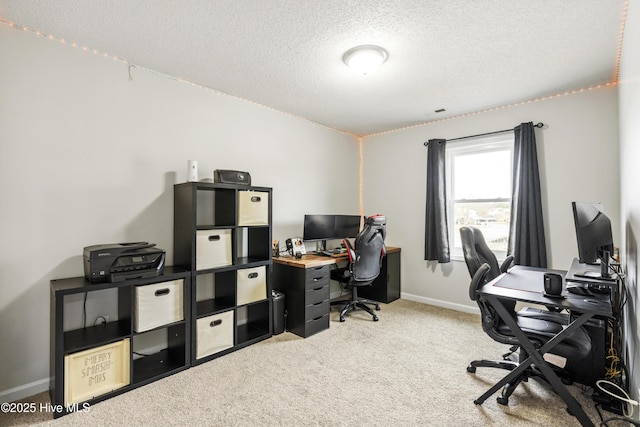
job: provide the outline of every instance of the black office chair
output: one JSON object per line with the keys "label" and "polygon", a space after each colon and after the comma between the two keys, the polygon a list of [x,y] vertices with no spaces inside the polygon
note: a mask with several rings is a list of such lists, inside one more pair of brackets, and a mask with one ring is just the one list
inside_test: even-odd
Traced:
{"label": "black office chair", "polygon": [[514,259],[513,255],[508,255],[500,266],[496,257],[487,244],[482,233],[478,228],[469,226],[460,227],[460,232],[464,258],[471,277],[473,277],[482,264],[487,263],[490,268],[486,275],[486,281],[492,280],[502,273],[506,272],[511,266]]}
{"label": "black office chair", "polygon": [[[528,357],[526,351],[520,347],[519,341],[500,317],[493,306],[478,293],[479,289],[493,277],[489,263],[482,263],[476,268],[478,258],[474,255],[478,234],[484,243],[481,233],[472,227],[461,227],[461,233],[465,255],[465,259],[470,270],[475,269],[469,288],[469,297],[476,302],[480,310],[483,330],[495,341],[512,346],[510,352],[503,355],[502,361],[486,360],[474,360],[467,367],[468,372],[475,373],[477,367],[487,367],[512,370]],[[559,321],[565,315],[551,312],[515,313],[515,301],[506,300],[501,303],[507,310],[513,313],[519,327],[530,340],[539,348],[561,331],[566,324]],[[565,370],[552,366],[557,371],[560,378],[570,382],[570,371],[574,365],[580,366],[579,361],[590,356],[592,347],[590,338],[587,332],[581,327],[555,346],[550,353],[563,357],[567,359]],[[509,398],[520,382],[533,378],[546,382],[543,375],[533,364],[526,369],[513,382],[506,384],[497,400],[499,404],[508,405]],[[510,359],[510,355],[519,349],[517,361]]]}
{"label": "black office chair", "polygon": [[[489,282],[501,274],[507,272],[512,265],[514,260],[513,255],[508,255],[500,265],[497,258],[487,244],[482,233],[478,228],[470,226],[465,226],[460,228],[461,241],[465,262],[472,279],[476,272],[482,264],[487,263],[490,267],[485,278],[485,282]],[[517,313],[521,316],[532,317],[552,321],[561,324],[568,324],[569,320],[569,316],[563,313],[559,313],[555,307],[551,307],[546,310],[542,310],[530,307],[525,307]],[[509,309],[515,310],[515,302],[511,302]]]}
{"label": "black office chair", "polygon": [[379,215],[366,218],[363,229],[356,238],[354,248],[347,239],[342,240],[349,256],[349,262],[347,267],[331,271],[331,278],[339,282],[345,290],[351,291],[351,298],[347,300],[333,301],[330,306],[341,305],[340,321],[344,322],[346,313],[360,308],[372,315],[374,321],[380,320],[370,306],[374,306],[375,310],[380,310],[379,304],[374,301],[359,298],[357,294],[357,288],[363,286],[370,286],[379,275],[383,257],[387,254],[384,242],[386,234],[386,217]]}

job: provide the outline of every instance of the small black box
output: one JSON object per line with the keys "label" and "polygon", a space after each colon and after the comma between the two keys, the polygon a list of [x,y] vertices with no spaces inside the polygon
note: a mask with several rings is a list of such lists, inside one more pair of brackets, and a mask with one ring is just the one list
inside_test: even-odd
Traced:
{"label": "small black box", "polygon": [[251,185],[251,175],[247,172],[231,170],[225,170],[215,169],[214,172],[214,182],[217,183],[242,184],[247,185]]}

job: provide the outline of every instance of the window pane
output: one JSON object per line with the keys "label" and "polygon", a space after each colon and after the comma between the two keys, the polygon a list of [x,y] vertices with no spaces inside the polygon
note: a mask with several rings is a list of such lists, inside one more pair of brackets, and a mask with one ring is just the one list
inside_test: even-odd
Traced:
{"label": "window pane", "polygon": [[453,181],[454,199],[487,199],[510,198],[511,165],[510,150],[495,151],[458,155],[453,158]]}
{"label": "window pane", "polygon": [[471,225],[480,229],[489,247],[494,251],[507,251],[510,215],[510,203],[506,202],[466,203],[454,203],[455,232],[454,233],[454,247],[461,247],[460,234],[459,230],[461,226]]}

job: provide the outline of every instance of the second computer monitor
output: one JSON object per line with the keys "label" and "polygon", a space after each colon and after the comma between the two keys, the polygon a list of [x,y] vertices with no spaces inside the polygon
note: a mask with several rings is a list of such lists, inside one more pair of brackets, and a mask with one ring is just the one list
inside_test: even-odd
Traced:
{"label": "second computer monitor", "polygon": [[[613,251],[613,242],[611,224],[609,218],[605,215],[601,204],[597,203],[590,203],[572,202],[580,263],[595,263],[598,258],[608,257]],[[608,258],[602,261],[608,261]]]}
{"label": "second computer monitor", "polygon": [[358,215],[305,215],[303,233],[303,240],[308,241],[322,241],[347,238],[355,238],[360,230],[361,217]]}
{"label": "second computer monitor", "polygon": [[336,215],[335,222],[334,236],[338,239],[349,238],[356,238],[360,230],[361,219],[363,219],[358,215]]}

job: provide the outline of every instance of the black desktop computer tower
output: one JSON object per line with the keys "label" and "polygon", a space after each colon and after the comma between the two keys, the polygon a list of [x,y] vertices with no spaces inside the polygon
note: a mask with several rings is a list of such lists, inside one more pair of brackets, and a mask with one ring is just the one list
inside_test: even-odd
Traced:
{"label": "black desktop computer tower", "polygon": [[[604,379],[605,374],[606,354],[607,320],[605,319],[594,317],[585,322],[582,326],[587,332],[591,339],[592,350],[589,356],[568,366],[567,370],[573,381],[587,386],[594,387],[597,380]],[[580,314],[574,313],[571,320],[575,320]]]}

